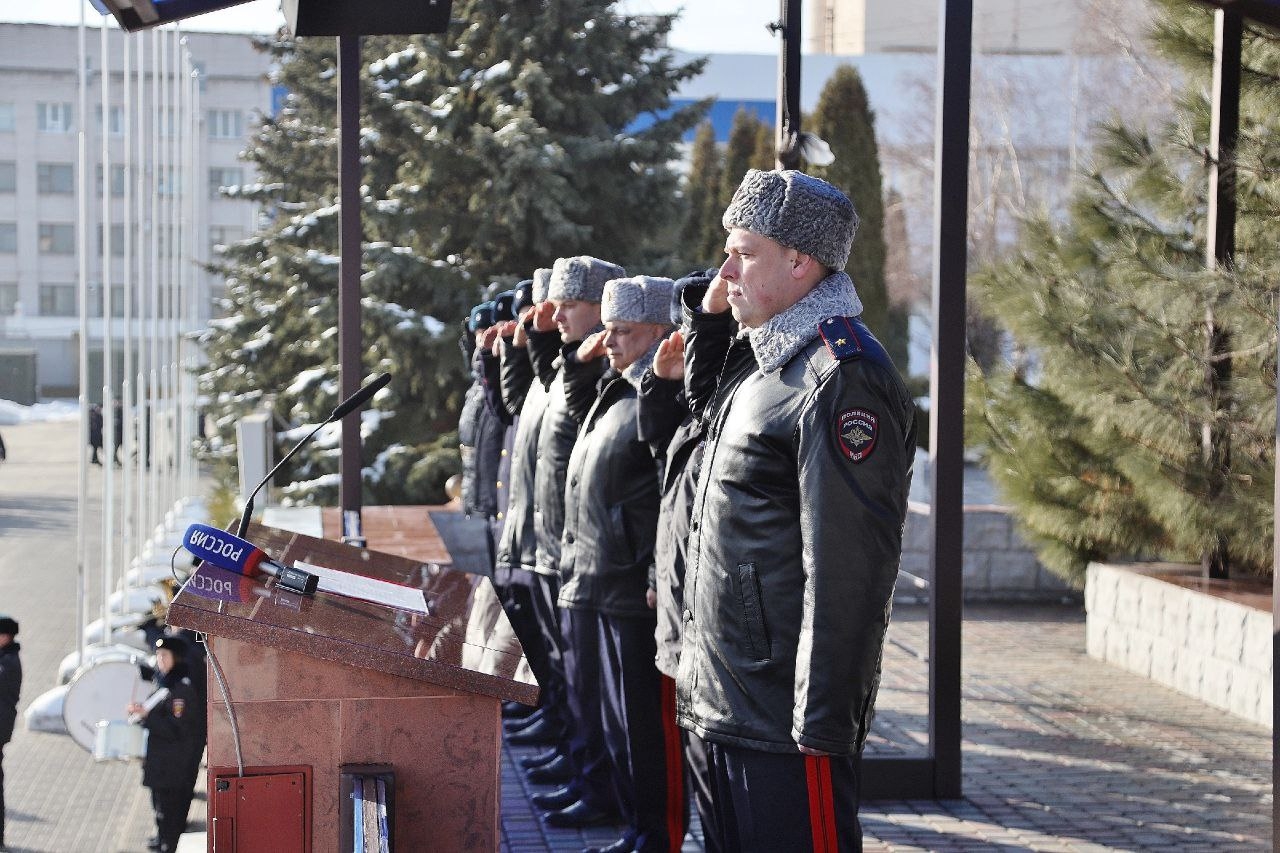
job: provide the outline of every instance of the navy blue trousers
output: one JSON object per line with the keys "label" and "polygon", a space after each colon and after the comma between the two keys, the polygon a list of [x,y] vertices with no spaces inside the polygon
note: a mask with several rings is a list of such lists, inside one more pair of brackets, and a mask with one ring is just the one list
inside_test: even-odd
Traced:
{"label": "navy blue trousers", "polygon": [[713,792],[715,829],[725,849],[745,853],[853,853],[862,851],[862,833],[858,818],[860,779],[860,758],[856,756],[807,756],[800,753],[769,753],[738,746],[707,741],[708,768]]}
{"label": "navy blue trousers", "polygon": [[516,568],[504,573],[506,582],[502,599],[505,610],[540,688],[539,707],[543,709],[543,718],[551,725],[561,729],[564,724],[563,699],[557,702],[553,684],[556,680],[551,661],[552,650],[548,649],[539,620],[539,599],[543,594],[537,579],[541,577],[530,571]]}
{"label": "navy blue trousers", "polygon": [[[714,815],[711,783],[708,767],[706,742],[692,732],[681,730],[684,748],[685,772],[684,779],[701,820],[705,853],[728,853],[717,831]],[[670,712],[672,720],[675,716],[674,681],[663,675],[664,681],[670,681],[672,694]]]}
{"label": "navy blue trousers", "polygon": [[599,615],[593,611],[559,608],[559,621],[562,634],[568,705],[572,716],[572,729],[569,745],[569,757],[575,777],[570,784],[580,800],[599,811],[617,815],[619,808],[613,783],[613,772],[604,734],[600,638],[601,632]]}
{"label": "navy blue trousers", "polygon": [[622,815],[637,853],[679,853],[688,823],[688,800],[685,788],[681,736],[675,722],[674,683],[660,674],[656,667],[655,618],[599,615],[605,739],[614,770],[614,783]]}
{"label": "navy blue trousers", "polygon": [[560,582],[559,576],[523,571],[529,578],[533,619],[539,633],[542,651],[546,654],[545,676],[538,674],[541,690],[541,705],[564,732],[563,740],[556,746],[562,754],[568,755],[574,720],[569,704],[565,665],[564,639],[560,629],[560,610],[557,604]]}

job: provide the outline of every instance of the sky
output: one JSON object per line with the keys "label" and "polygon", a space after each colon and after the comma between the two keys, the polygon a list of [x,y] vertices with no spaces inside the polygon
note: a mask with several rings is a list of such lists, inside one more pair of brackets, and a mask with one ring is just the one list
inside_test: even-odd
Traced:
{"label": "sky", "polygon": [[[766,24],[779,18],[780,0],[732,0],[733,14],[725,15],[725,0],[620,0],[619,9],[632,13],[669,13],[684,10],[674,26],[670,41],[672,47],[697,53],[777,53],[778,38],[766,30]],[[274,30],[283,21],[278,0],[253,0],[240,5],[186,20],[182,26],[189,30],[254,33]],[[0,0],[0,22],[32,22],[74,24],[79,22],[82,3],[77,0]],[[85,1],[86,19],[92,27],[101,16]]]}

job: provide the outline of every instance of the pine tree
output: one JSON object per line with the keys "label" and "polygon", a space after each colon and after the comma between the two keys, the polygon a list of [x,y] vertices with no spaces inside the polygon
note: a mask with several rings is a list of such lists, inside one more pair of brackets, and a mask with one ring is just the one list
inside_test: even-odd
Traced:
{"label": "pine tree", "polygon": [[723,208],[720,204],[721,153],[716,140],[714,127],[708,120],[699,126],[692,148],[690,170],[686,180],[687,215],[684,230],[683,255],[692,267],[704,267],[718,261],[722,255],[724,232],[721,222]]}
{"label": "pine tree", "polygon": [[718,202],[718,208],[722,212],[726,209],[747,171],[751,168],[758,168],[758,156],[760,127],[762,123],[758,116],[744,107],[740,107],[734,116],[724,153]]}
{"label": "pine tree", "polygon": [[[1095,168],[1079,185],[1065,221],[1041,217],[1028,222],[1015,256],[974,276],[975,293],[1030,355],[984,373],[971,364],[968,398],[970,439],[986,448],[988,466],[1047,565],[1078,581],[1088,560],[1126,558],[1197,561],[1222,536],[1235,570],[1268,574],[1272,563],[1276,363],[1276,302],[1280,255],[1273,228],[1280,215],[1280,180],[1274,143],[1280,128],[1279,35],[1269,31],[1246,29],[1238,166],[1240,189],[1234,268],[1213,272],[1204,271],[1207,160],[1212,12],[1182,3],[1168,4],[1154,34],[1154,45],[1183,68],[1187,84],[1174,121],[1150,131],[1115,123],[1101,128]],[[1225,401],[1218,400],[1205,379],[1218,355],[1207,346],[1205,317],[1209,311],[1229,328],[1234,370]],[[1201,437],[1207,425],[1230,436],[1230,467],[1214,466],[1202,454]]]}
{"label": "pine tree", "polygon": [[[682,133],[698,121],[699,108],[681,110],[634,135],[625,131],[641,113],[665,111],[671,94],[700,64],[678,65],[661,45],[671,19],[614,17],[607,2],[565,0],[549,8],[474,0],[454,4],[455,16],[470,23],[442,37],[363,39],[361,140],[364,249],[362,287],[364,367],[368,374],[388,370],[396,378],[363,415],[366,500],[383,503],[443,501],[443,481],[458,468],[454,430],[467,378],[453,331],[489,281],[517,281],[562,255],[589,253],[632,265],[674,250],[655,241],[679,211],[675,176],[668,168]],[[261,43],[278,62],[277,80],[290,94],[280,116],[264,119],[244,156],[259,171],[260,181],[236,192],[261,204],[274,220],[258,235],[227,248],[216,268],[227,276],[225,314],[203,336],[210,363],[201,380],[220,431],[211,450],[232,453],[236,418],[275,392],[274,412],[299,430],[323,417],[337,401],[337,184],[335,53],[332,40],[279,37]],[[337,432],[325,433],[281,475],[290,498],[332,502],[337,494]]]}
{"label": "pine tree", "polygon": [[775,168],[777,161],[776,157],[777,145],[775,128],[773,124],[760,120],[757,125],[755,150],[752,160],[752,168],[764,170],[771,170]]}
{"label": "pine tree", "polygon": [[905,370],[907,362],[907,306],[890,304],[885,281],[886,244],[882,176],[873,116],[859,72],[850,65],[842,65],[835,70],[822,89],[816,109],[808,127],[829,144],[835,159],[830,165],[808,167],[815,176],[821,177],[843,190],[853,202],[861,222],[846,269],[854,281],[864,306],[863,319],[885,346],[895,363]]}

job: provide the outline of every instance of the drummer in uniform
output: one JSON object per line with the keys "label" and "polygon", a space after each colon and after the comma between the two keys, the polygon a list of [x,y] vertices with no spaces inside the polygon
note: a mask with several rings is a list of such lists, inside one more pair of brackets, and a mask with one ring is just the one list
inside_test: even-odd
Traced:
{"label": "drummer in uniform", "polygon": [[[185,659],[186,643],[179,637],[163,636],[155,641],[156,665],[153,671],[156,689],[169,692],[148,711],[141,703],[130,704],[127,709],[149,731],[143,766],[143,785],[151,790],[158,834],[149,847],[162,853],[173,853],[186,826],[203,744],[205,721],[204,704],[189,675]],[[150,668],[144,666],[142,674],[147,675]]]}

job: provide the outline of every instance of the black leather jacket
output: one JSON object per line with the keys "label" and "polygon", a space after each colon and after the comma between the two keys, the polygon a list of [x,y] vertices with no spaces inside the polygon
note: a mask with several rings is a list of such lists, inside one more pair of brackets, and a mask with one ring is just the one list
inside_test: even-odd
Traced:
{"label": "black leather jacket", "polygon": [[467,390],[459,423],[459,442],[463,465],[462,502],[464,512],[492,518],[499,510],[496,488],[505,426],[489,400],[482,352],[478,351],[473,355],[473,385]]}
{"label": "black leather jacket", "polygon": [[569,462],[560,568],[562,582],[558,602],[561,607],[592,610],[615,616],[653,617],[646,600],[657,528],[659,496],[658,471],[650,447],[638,438],[635,388],[615,370],[603,376],[599,397],[589,411]]}
{"label": "black leather jacket", "polygon": [[0,747],[9,742],[14,729],[23,675],[20,654],[21,645],[16,641],[12,641],[0,651]]}
{"label": "black leather jacket", "polygon": [[655,569],[651,583],[656,595],[656,662],[658,670],[672,678],[677,676],[682,640],[686,547],[693,501],[702,455],[702,428],[700,422],[689,413],[681,381],[660,379],[649,370],[643,377],[638,396],[638,426],[640,438],[652,447],[661,449],[658,458],[661,465],[661,499],[654,559]]}
{"label": "black leather jacket", "polygon": [[[710,399],[691,399],[691,408],[704,414],[706,441],[688,541],[683,646],[677,683],[678,723],[705,738],[769,752],[794,753],[798,744],[837,755],[860,751],[870,726],[901,543],[915,439],[914,402],[881,346],[856,318],[834,317],[831,322],[849,321],[837,358],[818,334],[823,319],[796,331],[799,349],[772,372],[763,372],[748,337],[731,338],[730,316],[690,312],[686,365],[689,389],[715,389]],[[719,382],[705,380],[707,369],[715,371]]]}
{"label": "black leather jacket", "polygon": [[534,492],[534,524],[536,540],[536,559],[535,570],[542,574],[554,575],[560,572],[561,542],[565,521],[565,496],[566,474],[580,424],[585,418],[595,397],[595,385],[603,371],[602,358],[586,364],[578,364],[575,355],[579,343],[563,344],[555,375],[548,387],[548,397],[539,437]]}
{"label": "black leather jacket", "polygon": [[509,501],[497,549],[497,565],[500,570],[536,570],[537,543],[534,511],[539,438],[548,396],[547,386],[555,375],[554,359],[559,354],[559,334],[531,332],[529,347],[505,349],[502,364],[503,399],[509,410],[515,408],[519,416],[514,439],[510,450]]}

